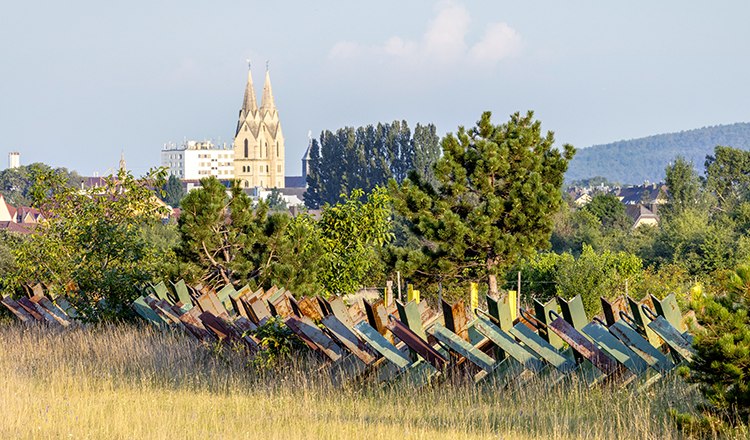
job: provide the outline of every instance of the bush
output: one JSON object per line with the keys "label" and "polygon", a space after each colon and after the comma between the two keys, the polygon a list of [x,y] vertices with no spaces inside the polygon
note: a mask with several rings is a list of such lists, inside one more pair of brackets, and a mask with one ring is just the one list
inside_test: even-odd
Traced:
{"label": "bush", "polygon": [[280,318],[275,317],[270,319],[256,330],[254,336],[260,341],[260,345],[262,349],[253,359],[253,364],[262,369],[273,369],[278,368],[285,362],[290,360],[304,348],[304,344],[283,322]]}

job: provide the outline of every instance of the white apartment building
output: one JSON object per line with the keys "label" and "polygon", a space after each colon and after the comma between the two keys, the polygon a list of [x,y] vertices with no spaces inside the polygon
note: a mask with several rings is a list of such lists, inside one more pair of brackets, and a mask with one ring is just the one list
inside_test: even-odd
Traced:
{"label": "white apartment building", "polygon": [[180,146],[172,145],[165,145],[161,153],[161,165],[167,168],[168,174],[183,180],[190,179],[201,179],[205,177],[214,176],[220,179],[231,179],[235,178],[234,155],[233,147],[225,144],[218,146],[209,141],[189,141]]}

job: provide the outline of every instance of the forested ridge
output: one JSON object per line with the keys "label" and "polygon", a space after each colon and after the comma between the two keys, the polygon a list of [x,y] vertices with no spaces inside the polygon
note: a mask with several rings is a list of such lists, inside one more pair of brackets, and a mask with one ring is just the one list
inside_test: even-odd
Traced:
{"label": "forested ridge", "polygon": [[717,145],[729,146],[744,150],[750,150],[750,123],[733,123],[735,124],[713,126],[673,133],[660,134],[637,139],[626,140],[580,149],[570,164],[565,177],[567,182],[598,176],[602,176],[613,182],[624,184],[639,184],[645,181],[656,182],[664,180],[666,166],[679,156],[693,162],[695,169],[701,171],[707,155],[711,155]]}

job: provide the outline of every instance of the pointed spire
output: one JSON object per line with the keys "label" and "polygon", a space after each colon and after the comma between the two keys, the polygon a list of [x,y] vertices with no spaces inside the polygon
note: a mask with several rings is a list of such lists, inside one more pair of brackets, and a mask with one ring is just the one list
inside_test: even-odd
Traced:
{"label": "pointed spire", "polygon": [[261,109],[271,110],[275,110],[275,105],[272,90],[270,79],[270,74],[268,68],[268,62],[266,72],[261,105]]}
{"label": "pointed spire", "polygon": [[243,102],[242,113],[246,116],[257,111],[258,109],[257,104],[252,77],[251,69],[250,60],[248,60],[248,77]]}
{"label": "pointed spire", "polygon": [[121,150],[121,157],[119,163],[119,170],[122,171],[126,171],[126,163],[124,154],[124,150]]}

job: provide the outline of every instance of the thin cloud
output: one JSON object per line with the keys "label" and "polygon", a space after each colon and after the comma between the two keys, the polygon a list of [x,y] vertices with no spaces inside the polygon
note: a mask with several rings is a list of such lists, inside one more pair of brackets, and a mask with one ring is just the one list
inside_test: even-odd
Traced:
{"label": "thin cloud", "polygon": [[518,55],[522,48],[522,39],[520,34],[505,22],[490,23],[481,39],[471,45],[467,44],[467,37],[470,31],[471,17],[464,5],[448,1],[439,3],[435,15],[419,40],[410,40],[397,36],[392,36],[381,44],[367,45],[351,41],[341,41],[335,44],[329,52],[329,58],[335,60],[349,60],[360,57],[376,57],[422,64],[427,61],[435,64],[446,65],[462,63],[467,61],[479,64],[495,64],[505,59]]}

